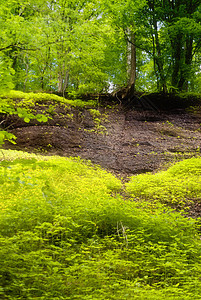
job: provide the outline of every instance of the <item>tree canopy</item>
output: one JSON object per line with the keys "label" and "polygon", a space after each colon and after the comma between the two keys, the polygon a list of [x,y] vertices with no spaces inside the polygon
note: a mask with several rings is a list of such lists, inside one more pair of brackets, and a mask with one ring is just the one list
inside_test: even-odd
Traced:
{"label": "tree canopy", "polygon": [[199,0],[120,0],[116,1],[106,0],[76,0],[10,0],[6,1],[0,0],[0,24],[1,28],[0,43],[0,89],[15,89],[25,91],[56,91],[60,93],[73,93],[106,92],[116,88],[128,86],[137,89],[143,89],[149,91],[199,91],[201,83],[200,61],[201,57],[201,5]]}

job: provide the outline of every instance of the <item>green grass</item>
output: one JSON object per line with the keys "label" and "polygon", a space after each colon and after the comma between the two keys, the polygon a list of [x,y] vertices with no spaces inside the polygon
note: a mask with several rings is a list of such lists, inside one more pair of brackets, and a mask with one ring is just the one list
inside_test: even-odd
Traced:
{"label": "green grass", "polygon": [[[125,201],[121,195],[123,188],[120,180],[100,168],[78,158],[44,157],[21,152],[1,150],[0,155],[0,179],[1,183],[0,198],[0,295],[2,299],[95,299],[99,300],[112,299],[200,299],[201,287],[200,275],[201,269],[201,243],[196,221],[184,217],[179,213],[163,205],[154,205],[150,202],[139,202]],[[193,164],[184,167],[176,165],[168,170],[173,175],[178,173],[181,178],[190,177],[200,170]]]}

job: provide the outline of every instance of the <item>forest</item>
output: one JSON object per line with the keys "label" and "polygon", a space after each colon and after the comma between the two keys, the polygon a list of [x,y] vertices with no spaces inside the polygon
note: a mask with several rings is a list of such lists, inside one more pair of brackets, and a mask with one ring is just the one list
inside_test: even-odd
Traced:
{"label": "forest", "polygon": [[201,300],[201,92],[201,0],[49,0],[0,0],[0,216],[0,299],[7,300],[157,300]]}
{"label": "forest", "polygon": [[156,91],[171,92],[186,91],[199,92],[201,83],[200,59],[201,51],[201,8],[199,0],[120,0],[116,1],[102,0],[85,1],[63,0],[48,1],[42,0],[10,0],[1,2],[0,23],[1,28],[0,51],[0,83],[1,87],[15,89],[23,91],[49,91],[72,94],[79,93],[96,93],[112,91],[123,87],[150,92]]}

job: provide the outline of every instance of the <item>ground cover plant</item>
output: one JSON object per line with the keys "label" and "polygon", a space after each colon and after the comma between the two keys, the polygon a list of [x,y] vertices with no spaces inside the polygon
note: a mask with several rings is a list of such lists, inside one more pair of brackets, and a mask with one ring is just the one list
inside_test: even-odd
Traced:
{"label": "ground cover plant", "polygon": [[159,201],[163,203],[167,203],[173,205],[183,205],[191,201],[195,201],[201,198],[201,158],[193,158],[184,160],[170,167],[168,170],[159,172],[155,174],[149,173],[142,175],[133,176],[130,181],[126,185],[127,191],[133,196],[138,198],[150,200]]}
{"label": "ground cover plant", "polygon": [[45,103],[51,101],[55,102],[56,103],[62,103],[70,106],[79,107],[93,106],[97,105],[95,100],[91,100],[85,101],[78,99],[67,99],[63,97],[51,93],[37,92],[38,93],[30,92],[26,93],[21,91],[14,90],[10,90],[8,91],[1,92],[1,100],[6,99],[14,101],[18,99],[21,103],[22,104],[31,106],[35,105],[40,102]]}
{"label": "ground cover plant", "polygon": [[[200,262],[201,248],[198,226],[195,220],[190,220],[163,205],[153,205],[149,202],[143,202],[125,201],[121,195],[122,189],[121,181],[100,168],[80,159],[38,156],[21,152],[2,150],[1,154],[0,175],[1,182],[0,201],[1,213],[0,220],[0,294],[2,299],[155,299],[200,299],[201,286],[200,277],[201,266]],[[185,168],[188,173],[190,168]]]}
{"label": "ground cover plant", "polygon": [[[0,112],[1,116],[0,121],[1,128],[0,129],[0,144],[3,144],[5,140],[15,143],[16,136],[9,132],[8,130],[11,124],[7,124],[6,119],[7,121],[8,116],[17,116],[22,119],[25,123],[29,123],[31,120],[35,120],[40,123],[46,123],[55,114],[58,107],[62,107],[62,109],[71,120],[73,117],[72,108],[77,108],[79,109],[88,108],[90,113],[90,108],[96,107],[98,101],[92,100],[85,101],[78,99],[70,100],[51,93],[32,93],[34,92],[25,93],[21,91],[9,90],[11,91],[1,92],[0,99]],[[95,116],[94,121],[96,127],[100,127],[100,119]],[[92,112],[97,110],[91,109]],[[12,123],[11,121],[7,123]]]}

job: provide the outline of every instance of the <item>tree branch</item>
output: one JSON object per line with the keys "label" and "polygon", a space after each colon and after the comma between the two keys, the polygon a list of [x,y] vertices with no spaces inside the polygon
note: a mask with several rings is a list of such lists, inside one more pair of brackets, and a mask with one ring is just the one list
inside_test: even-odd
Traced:
{"label": "tree branch", "polygon": [[13,44],[0,48],[0,51],[4,51],[15,48],[22,50],[31,51],[36,51],[41,49],[41,47],[47,46],[53,44],[57,44],[62,43],[65,41],[64,40],[60,41],[56,41],[50,42],[43,44],[42,43],[40,47],[30,48],[25,48],[26,43],[25,45],[15,44]]}
{"label": "tree branch", "polygon": [[11,45],[1,48],[0,47],[0,51],[4,51],[9,49],[16,48],[23,50],[34,51],[38,50],[38,48],[33,49],[29,48],[26,49],[20,45],[16,44],[11,44]]}
{"label": "tree branch", "polygon": [[124,35],[125,38],[128,43],[129,41],[129,43],[137,48],[138,48],[144,51],[150,55],[153,56],[153,53],[152,53],[148,50],[144,48],[137,45],[130,40],[125,30],[126,29],[123,29]]}

